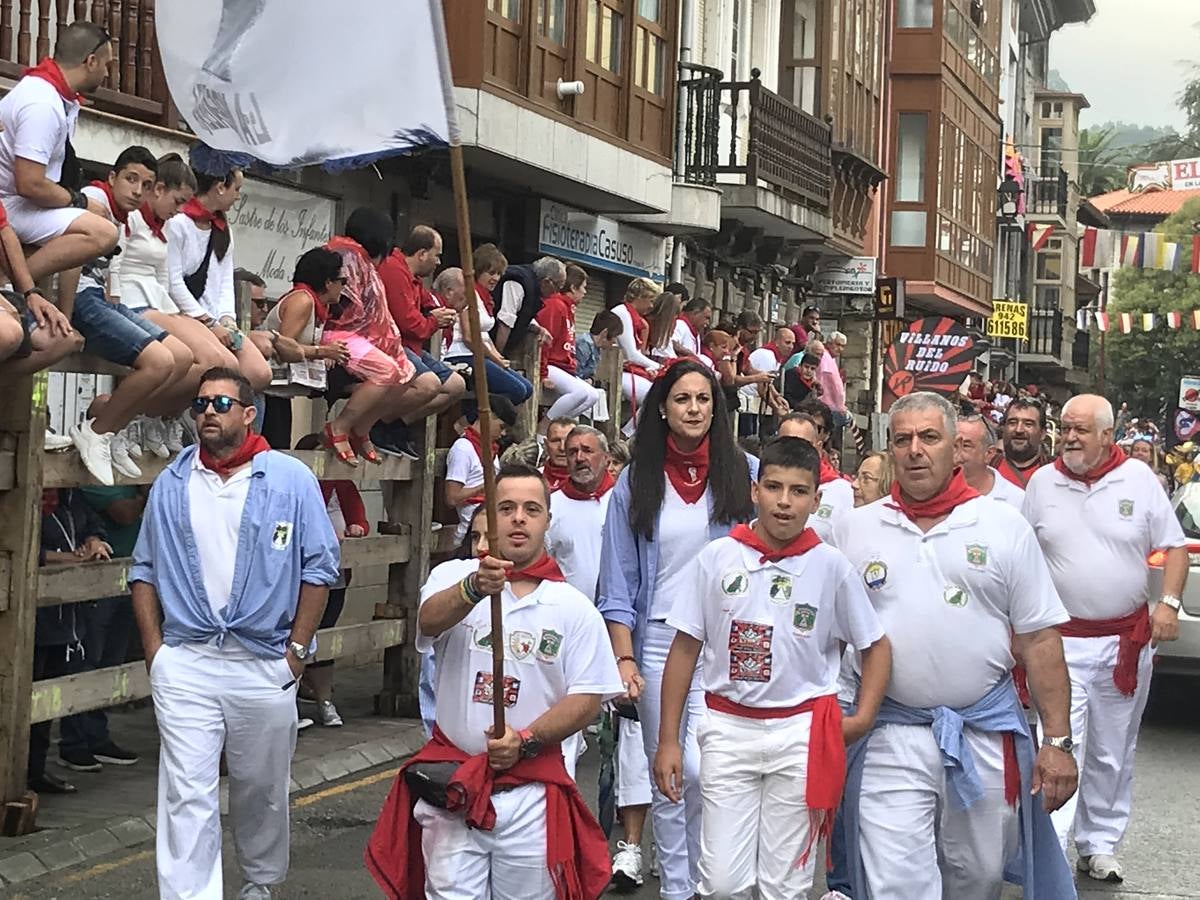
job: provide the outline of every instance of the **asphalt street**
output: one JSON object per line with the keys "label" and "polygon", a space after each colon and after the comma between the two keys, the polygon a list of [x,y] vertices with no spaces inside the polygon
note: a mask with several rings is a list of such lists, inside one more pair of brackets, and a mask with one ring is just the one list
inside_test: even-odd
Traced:
{"label": "asphalt street", "polygon": [[[1133,825],[1121,856],[1126,870],[1126,884],[1116,887],[1081,884],[1080,897],[1088,900],[1175,900],[1200,897],[1200,803],[1200,766],[1196,766],[1200,708],[1195,702],[1197,681],[1165,680],[1157,683],[1140,741]],[[353,900],[380,896],[361,863],[362,850],[391,781],[392,768],[385,766],[295,798],[293,812],[292,869],[287,883],[274,892],[282,900],[309,898]],[[156,897],[152,849],[118,854],[49,876],[10,892],[8,897],[30,900],[152,900]],[[596,779],[596,751],[592,749],[581,762],[579,781],[594,796]],[[226,838],[226,897],[233,897],[239,885],[228,834]],[[648,898],[657,896],[657,882],[648,877],[646,886],[633,897]],[[1019,890],[1005,893],[1005,899],[1021,896]],[[821,897],[819,885],[811,896]]]}

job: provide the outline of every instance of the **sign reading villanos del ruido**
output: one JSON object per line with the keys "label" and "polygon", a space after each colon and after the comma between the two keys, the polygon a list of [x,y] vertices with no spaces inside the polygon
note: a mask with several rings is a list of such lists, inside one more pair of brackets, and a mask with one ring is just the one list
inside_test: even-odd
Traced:
{"label": "sign reading villanos del ruido", "polygon": [[964,326],[952,319],[944,317],[927,317],[915,321],[895,338],[884,356],[882,409],[885,413],[898,398],[917,391],[930,391],[949,398],[956,393],[971,370],[973,361],[979,352],[971,335]]}

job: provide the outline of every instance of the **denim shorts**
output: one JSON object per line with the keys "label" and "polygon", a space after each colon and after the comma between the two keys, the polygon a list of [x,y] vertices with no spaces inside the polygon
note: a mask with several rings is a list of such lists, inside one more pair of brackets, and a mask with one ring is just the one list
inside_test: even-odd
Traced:
{"label": "denim shorts", "polygon": [[415,371],[414,377],[430,372],[436,375],[441,383],[445,384],[453,373],[452,369],[439,360],[435,359],[432,355],[424,351],[417,353],[406,347],[404,351],[408,359],[414,367]]}
{"label": "denim shorts", "polygon": [[168,334],[165,330],[121,304],[109,302],[102,288],[89,286],[76,294],[71,324],[85,339],[85,351],[117,364],[131,366],[150,343],[163,340]]}

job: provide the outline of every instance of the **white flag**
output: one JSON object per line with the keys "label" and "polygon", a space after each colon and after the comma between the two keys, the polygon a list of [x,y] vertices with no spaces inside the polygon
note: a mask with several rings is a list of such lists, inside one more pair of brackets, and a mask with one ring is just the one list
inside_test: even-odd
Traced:
{"label": "white flag", "polygon": [[168,86],[182,117],[203,142],[218,150],[247,155],[279,168],[322,163],[332,168],[360,165],[418,147],[458,143],[441,0],[190,0],[158,0],[157,36]]}

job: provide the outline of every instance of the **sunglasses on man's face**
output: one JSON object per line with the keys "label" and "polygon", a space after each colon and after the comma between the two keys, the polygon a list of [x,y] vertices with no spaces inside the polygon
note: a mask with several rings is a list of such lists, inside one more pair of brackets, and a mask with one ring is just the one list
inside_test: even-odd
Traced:
{"label": "sunglasses on man's face", "polygon": [[224,395],[216,395],[209,397],[196,397],[191,403],[191,409],[193,416],[201,416],[206,412],[210,404],[216,414],[226,414],[232,409],[234,405],[245,406],[240,400]]}

